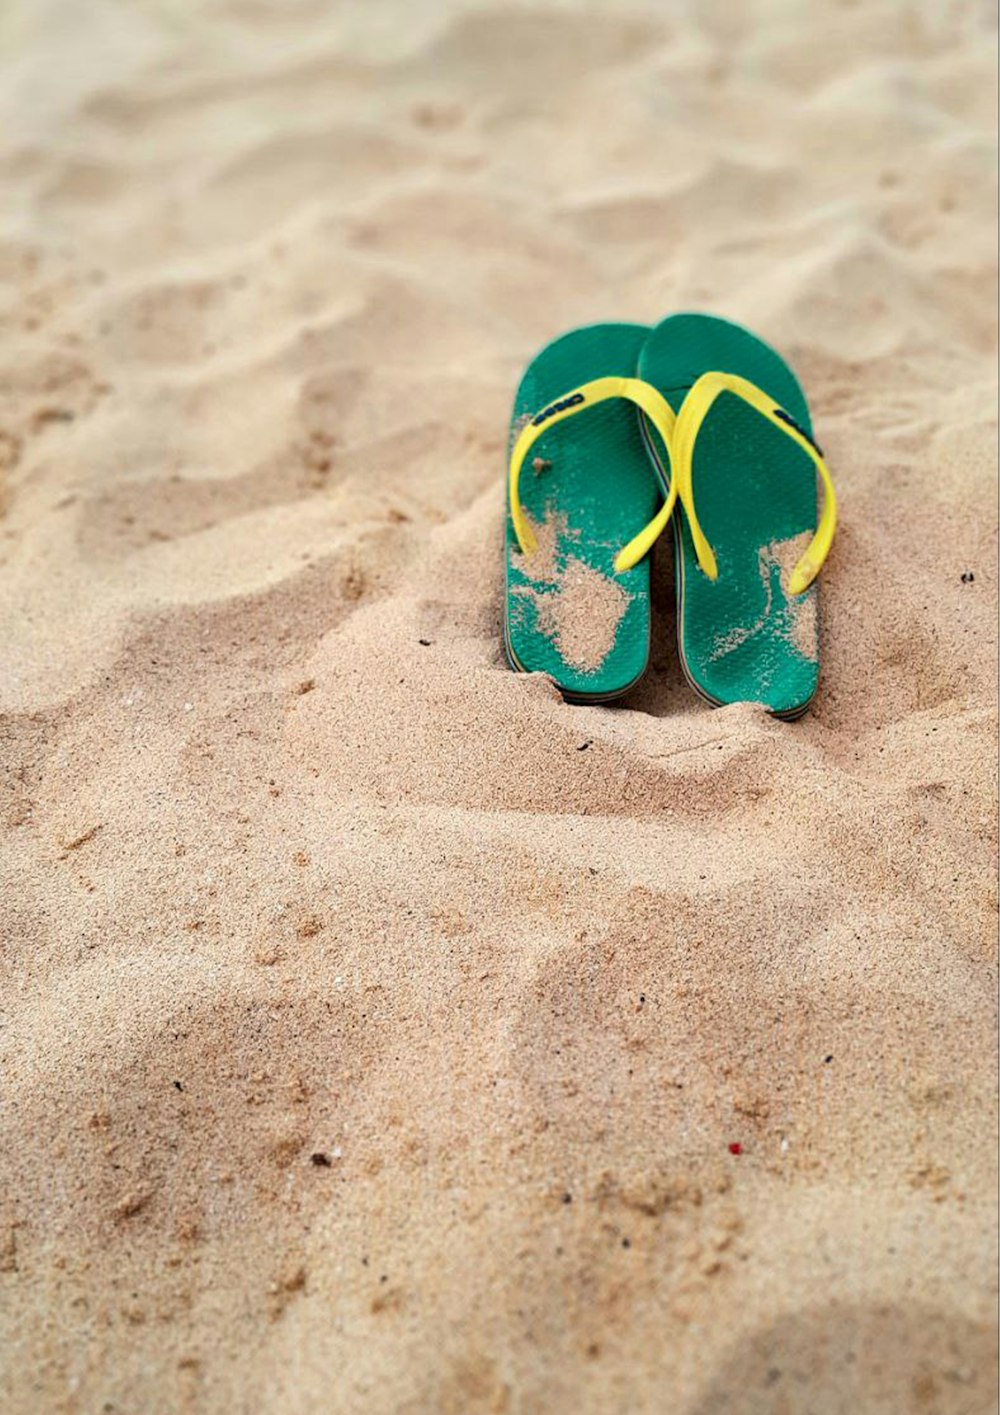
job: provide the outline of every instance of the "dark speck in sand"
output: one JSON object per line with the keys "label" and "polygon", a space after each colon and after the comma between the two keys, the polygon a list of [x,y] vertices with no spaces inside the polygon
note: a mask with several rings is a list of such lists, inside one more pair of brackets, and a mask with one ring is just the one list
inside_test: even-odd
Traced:
{"label": "dark speck in sand", "polygon": [[828,1064],[832,1062],[834,1058],[832,1054],[824,1056],[824,1064]]}
{"label": "dark speck in sand", "polygon": [[329,1156],[322,1152],[313,1152],[310,1157],[313,1165],[319,1167],[331,1167],[331,1160]]}
{"label": "dark speck in sand", "polygon": [[418,640],[419,645],[424,647],[431,646],[431,641],[422,638]]}
{"label": "dark speck in sand", "polygon": [[183,1086],[180,1080],[174,1080],[172,1084],[178,1091],[183,1091]]}
{"label": "dark speck in sand", "polygon": [[563,1194],[562,1199],[563,1204],[570,1204],[572,1201],[572,1194],[568,1192]]}
{"label": "dark speck in sand", "polygon": [[588,749],[591,744],[592,746],[592,741],[588,740],[581,745],[577,747],[577,750],[582,752]]}
{"label": "dark speck in sand", "polygon": [[974,572],[970,571],[966,571],[961,574],[961,582],[966,584],[974,582],[975,578]]}
{"label": "dark speck in sand", "polygon": [[623,1249],[630,1249],[631,1245],[631,1241],[627,1238],[623,1238],[621,1245]]}

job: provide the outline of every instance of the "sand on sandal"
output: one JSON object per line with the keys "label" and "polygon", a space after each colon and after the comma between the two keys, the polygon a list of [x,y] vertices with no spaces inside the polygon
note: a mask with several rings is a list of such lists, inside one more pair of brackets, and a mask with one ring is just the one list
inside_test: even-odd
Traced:
{"label": "sand on sandal", "polygon": [[[728,655],[752,639],[767,627],[770,632],[778,634],[804,658],[815,662],[819,655],[817,597],[817,591],[812,589],[794,597],[788,593],[788,582],[791,574],[812,540],[812,533],[807,530],[793,537],[768,543],[758,552],[758,569],[764,593],[764,605],[761,612],[751,624],[737,626],[718,634],[708,661],[712,662]],[[774,577],[777,576],[782,593],[776,604]]]}
{"label": "sand on sandal", "polygon": [[537,630],[553,642],[565,664],[586,673],[598,672],[613,649],[631,597],[617,581],[588,564],[571,552],[579,542],[579,533],[570,526],[567,514],[550,506],[541,521],[526,517],[537,541],[532,554],[513,553],[510,564],[531,582],[512,585],[513,604],[532,604]]}
{"label": "sand on sandal", "polygon": [[[6,1415],[559,1413],[976,1415],[996,1408],[996,594],[993,15],[985,5],[815,4],[511,4],[37,0],[0,13],[0,321],[0,879],[0,1407]],[[842,526],[822,582],[820,691],[810,715],[791,727],[746,704],[712,712],[688,689],[676,658],[669,547],[656,561],[652,670],[622,708],[567,706],[545,678],[508,672],[500,639],[504,462],[513,389],[536,349],[572,324],[648,319],[701,308],[746,322],[779,348],[802,379],[840,496]]]}
{"label": "sand on sandal", "polygon": [[566,513],[550,507],[540,522],[525,513],[525,518],[535,538],[535,549],[529,554],[516,552],[511,555],[511,563],[514,569],[537,585],[555,585],[561,578],[566,558],[577,539],[576,534],[570,530]]}
{"label": "sand on sandal", "polygon": [[619,626],[628,607],[629,597],[621,585],[576,557],[571,556],[567,559],[554,591],[537,600],[538,628],[553,640],[565,662],[586,672],[598,672],[614,647]]}

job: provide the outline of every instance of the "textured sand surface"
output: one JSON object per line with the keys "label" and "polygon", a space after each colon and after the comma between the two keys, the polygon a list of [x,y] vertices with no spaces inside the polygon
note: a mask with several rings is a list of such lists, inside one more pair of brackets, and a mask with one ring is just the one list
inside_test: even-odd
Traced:
{"label": "textured sand surface", "polygon": [[[337,4],[322,0],[35,0],[0,15],[0,468],[0,698],[3,744],[0,1096],[0,1405],[6,1414],[175,1412],[664,1412],[668,1415],[982,1415],[995,1409],[995,302],[992,6],[951,0],[849,3]],[[806,720],[782,726],[747,705],[711,712],[686,688],[673,645],[670,546],[657,553],[653,670],[625,707],[566,707],[546,682],[505,670],[499,632],[502,465],[511,397],[525,359],[563,328],[601,318],[644,320],[699,307],[749,323],[801,373],[843,501],[843,527],[824,578],[821,695]]]}

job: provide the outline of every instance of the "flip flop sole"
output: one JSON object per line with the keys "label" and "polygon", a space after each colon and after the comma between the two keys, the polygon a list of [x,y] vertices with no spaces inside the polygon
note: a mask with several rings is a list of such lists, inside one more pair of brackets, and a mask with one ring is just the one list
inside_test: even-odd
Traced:
{"label": "flip flop sole", "polygon": [[[624,573],[613,570],[614,556],[654,514],[662,492],[647,455],[640,417],[633,404],[615,399],[595,406],[543,433],[533,447],[520,477],[520,497],[538,539],[538,551],[529,558],[521,553],[508,506],[506,515],[504,645],[510,665],[518,671],[547,673],[570,701],[608,702],[628,692],[642,676],[648,663],[650,634],[649,558]],[[510,446],[526,421],[579,385],[609,375],[632,377],[648,328],[632,324],[604,324],[571,331],[543,349],[526,370],[516,394],[512,416]]]}
{"label": "flip flop sole", "polygon": [[[699,570],[690,531],[683,516],[674,516],[678,643],[684,673],[696,691],[715,706],[749,700],[765,704],[773,714],[788,719],[802,715],[815,695],[819,672],[817,583],[796,597],[787,594],[787,578],[815,531],[817,520],[815,467],[802,450],[740,399],[724,393],[709,413],[694,446],[693,489],[699,520],[718,561],[719,577],[713,582]],[[795,375],[775,351],[740,326],[707,315],[683,314],[667,319],[650,333],[639,358],[639,376],[656,386],[677,411],[694,380],[710,370],[736,374],[761,387],[811,435],[810,412]]]}

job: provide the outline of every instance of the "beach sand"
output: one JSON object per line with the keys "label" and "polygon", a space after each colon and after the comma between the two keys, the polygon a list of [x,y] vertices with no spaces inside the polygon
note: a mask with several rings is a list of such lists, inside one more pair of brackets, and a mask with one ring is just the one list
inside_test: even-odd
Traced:
{"label": "beach sand", "polygon": [[[52,1412],[572,1412],[979,1415],[995,1409],[995,302],[992,6],[973,3],[380,4],[36,0],[1,17],[0,691],[4,771],[0,1001],[0,1403],[6,1415]],[[535,349],[571,325],[694,308],[741,320],[778,347],[802,377],[842,500],[842,528],[823,578],[821,693],[805,720],[786,726],[747,704],[712,712],[686,687],[675,650],[670,545],[657,550],[652,671],[624,707],[566,706],[547,680],[507,671],[500,636],[503,464],[512,391]]]}

